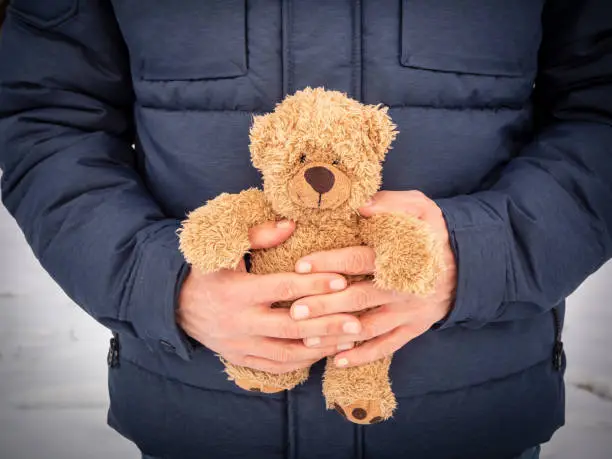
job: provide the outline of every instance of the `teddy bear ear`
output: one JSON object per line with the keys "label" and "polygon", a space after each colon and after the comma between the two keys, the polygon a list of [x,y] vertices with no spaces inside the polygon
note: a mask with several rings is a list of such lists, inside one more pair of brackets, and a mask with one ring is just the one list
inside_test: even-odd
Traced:
{"label": "teddy bear ear", "polygon": [[271,121],[272,113],[271,114],[254,116],[253,123],[251,127],[249,136],[250,142],[251,161],[257,169],[262,170],[262,168],[265,163],[265,156],[272,146],[275,136]]}
{"label": "teddy bear ear", "polygon": [[371,150],[378,161],[383,161],[387,152],[390,148],[392,143],[396,137],[398,132],[395,125],[388,114],[388,108],[381,105],[367,105],[365,108],[365,116],[366,136],[369,142]]}

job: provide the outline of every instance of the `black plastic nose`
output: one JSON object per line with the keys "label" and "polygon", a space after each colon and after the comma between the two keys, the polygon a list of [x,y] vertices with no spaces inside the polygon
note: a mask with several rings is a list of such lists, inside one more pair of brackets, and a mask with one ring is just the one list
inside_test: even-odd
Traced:
{"label": "black plastic nose", "polygon": [[325,193],[331,190],[335,182],[335,178],[332,172],[326,168],[319,166],[309,168],[305,172],[305,179],[308,184],[317,192],[321,194]]}

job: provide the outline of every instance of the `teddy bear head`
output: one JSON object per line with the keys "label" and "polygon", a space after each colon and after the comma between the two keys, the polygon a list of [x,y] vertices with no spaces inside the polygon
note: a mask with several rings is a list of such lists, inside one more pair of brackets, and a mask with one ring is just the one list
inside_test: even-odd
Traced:
{"label": "teddy bear head", "polygon": [[362,104],[337,91],[306,88],[284,99],[271,113],[255,117],[250,133],[251,158],[254,166],[262,172],[265,196],[274,210],[279,215],[296,221],[329,217],[345,218],[351,215],[379,189],[381,181],[382,162],[397,133],[385,107]]}

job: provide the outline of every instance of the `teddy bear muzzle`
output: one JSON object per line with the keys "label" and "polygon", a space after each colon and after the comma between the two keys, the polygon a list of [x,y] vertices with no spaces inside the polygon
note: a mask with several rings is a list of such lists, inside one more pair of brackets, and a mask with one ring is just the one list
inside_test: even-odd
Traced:
{"label": "teddy bear muzzle", "polygon": [[289,182],[289,194],[293,202],[303,207],[317,209],[333,209],[338,207],[344,203],[349,199],[351,184],[350,180],[344,172],[330,164],[322,163],[312,163],[306,165],[299,170]]}
{"label": "teddy bear muzzle", "polygon": [[335,180],[335,176],[327,167],[318,166],[307,168],[304,174],[306,182],[318,193],[321,195],[330,191],[333,187]]}

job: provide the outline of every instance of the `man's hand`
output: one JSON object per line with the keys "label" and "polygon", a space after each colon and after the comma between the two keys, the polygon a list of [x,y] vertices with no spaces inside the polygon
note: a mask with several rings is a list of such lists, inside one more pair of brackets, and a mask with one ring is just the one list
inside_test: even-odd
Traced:
{"label": "man's hand", "polygon": [[[342,290],[347,287],[344,277],[338,274],[326,273],[303,275],[292,273],[261,275],[248,274],[243,262],[238,270],[225,270],[205,276],[193,269],[183,284],[180,294],[177,321],[179,325],[187,334],[231,363],[273,373],[283,373],[307,367],[324,357],[338,352],[337,344],[332,343],[315,349],[306,347],[303,342],[303,338],[339,336],[362,331],[358,319],[347,313],[332,314],[298,322],[291,319],[288,308],[271,309],[270,304],[279,301],[292,301],[306,296],[321,295]],[[292,222],[269,223],[253,228],[250,232],[251,247],[255,249],[274,247],[288,238],[294,229]]]}
{"label": "man's hand", "polygon": [[[354,366],[377,360],[393,353],[415,338],[429,330],[433,324],[445,318],[450,311],[456,286],[456,266],[445,221],[441,211],[434,202],[418,191],[384,191],[378,193],[370,203],[359,210],[366,218],[379,213],[406,212],[428,223],[443,246],[443,256],[446,269],[437,284],[435,292],[427,297],[423,297],[378,289],[370,282],[358,282],[340,292],[312,296],[298,300],[292,305],[291,314],[296,321],[323,317],[375,308],[360,315],[362,330],[358,335],[339,335],[311,337],[304,340],[306,345],[315,349],[341,345],[350,345],[357,341],[366,341],[357,348],[337,355],[334,362],[339,366]],[[315,253],[301,259],[295,266],[298,273],[317,273],[372,274],[374,270],[375,254],[369,247],[360,246]]]}

